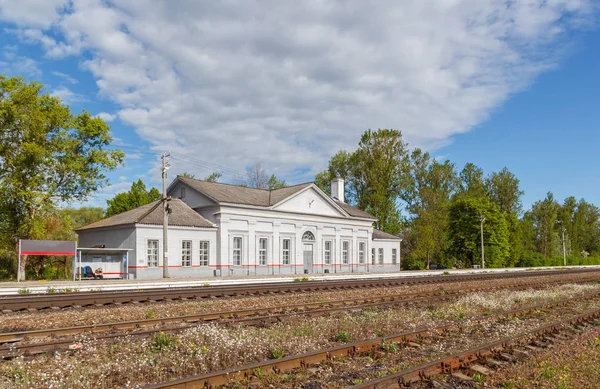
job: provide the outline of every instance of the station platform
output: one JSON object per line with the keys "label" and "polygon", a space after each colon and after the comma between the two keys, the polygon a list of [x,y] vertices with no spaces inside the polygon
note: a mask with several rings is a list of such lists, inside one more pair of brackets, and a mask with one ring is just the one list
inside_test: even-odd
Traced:
{"label": "station platform", "polygon": [[279,276],[275,275],[255,276],[230,276],[226,277],[182,278],[136,280],[106,280],[52,281],[0,282],[0,296],[21,294],[25,291],[29,293],[45,293],[51,290],[55,292],[66,291],[99,291],[136,290],[162,288],[179,288],[199,286],[218,286],[269,283],[294,282],[303,277],[308,277],[309,280],[321,281],[328,280],[361,279],[438,276],[442,274],[457,275],[464,275],[488,273],[517,272],[531,272],[545,270],[578,269],[584,269],[596,268],[600,270],[600,265],[591,265],[587,266],[566,266],[523,268],[454,269],[405,271],[378,273],[367,273],[303,274]]}

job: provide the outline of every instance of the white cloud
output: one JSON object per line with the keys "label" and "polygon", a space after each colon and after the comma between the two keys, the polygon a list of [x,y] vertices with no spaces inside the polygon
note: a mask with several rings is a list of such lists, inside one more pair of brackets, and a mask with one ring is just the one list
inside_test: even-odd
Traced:
{"label": "white cloud", "polygon": [[0,19],[19,24],[44,28],[49,28],[53,21],[57,19],[59,10],[66,6],[69,1],[63,0],[21,0],[17,1],[11,0],[0,0]]}
{"label": "white cloud", "polygon": [[531,83],[538,74],[556,66],[570,29],[587,27],[596,10],[592,0],[532,0],[525,2],[489,0],[424,0],[412,2],[380,1],[375,3],[330,1],[283,2],[277,1],[185,2],[157,1],[149,8],[144,2],[128,1],[114,5],[98,0],[74,1],[67,12],[24,17],[20,2],[2,3],[1,17],[16,24],[19,39],[40,43],[50,57],[81,55],[85,58],[81,65],[96,77],[100,95],[120,105],[119,117],[158,150],[168,149],[175,155],[187,155],[239,170],[258,160],[269,170],[284,174],[298,167],[322,169],[330,155],[341,148],[355,148],[360,134],[368,128],[394,128],[402,130],[409,143],[433,150],[451,141],[453,135],[470,131],[508,98]]}
{"label": "white cloud", "polygon": [[67,88],[63,86],[59,86],[53,90],[50,94],[52,96],[61,99],[63,103],[67,104],[71,104],[86,101],[87,99],[82,95],[74,92]]}
{"label": "white cloud", "polygon": [[79,81],[75,79],[69,75],[61,72],[53,71],[52,74],[54,74],[56,76],[61,78],[67,82],[71,84],[77,84],[78,82]]}
{"label": "white cloud", "polygon": [[113,121],[117,117],[116,115],[104,112],[101,112],[96,115],[96,116],[102,119],[107,122],[109,122]]}

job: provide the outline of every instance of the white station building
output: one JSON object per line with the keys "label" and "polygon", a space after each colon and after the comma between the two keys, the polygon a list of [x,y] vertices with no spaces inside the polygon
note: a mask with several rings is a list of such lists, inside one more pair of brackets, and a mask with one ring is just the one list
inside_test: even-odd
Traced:
{"label": "white station building", "polygon": [[[168,232],[168,264],[170,277],[184,278],[213,276],[398,271],[400,267],[400,238],[374,229],[372,224],[377,220],[373,216],[344,202],[344,181],[339,178],[332,180],[331,199],[312,182],[273,190],[266,190],[178,177],[168,188],[170,214]],[[130,250],[120,276],[132,279],[162,278],[163,255],[162,228],[163,212],[161,200],[91,224],[78,229],[79,247],[99,247]],[[84,257],[81,264],[102,262],[102,258]]]}

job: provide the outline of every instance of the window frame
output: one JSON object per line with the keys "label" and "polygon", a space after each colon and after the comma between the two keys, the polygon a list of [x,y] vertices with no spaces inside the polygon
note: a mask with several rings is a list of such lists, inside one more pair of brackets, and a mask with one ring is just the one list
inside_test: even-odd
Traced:
{"label": "window frame", "polygon": [[[265,266],[267,265],[268,257],[268,238],[264,237],[260,237],[258,240],[258,265],[261,266]],[[264,241],[264,247],[263,249],[262,245]]]}
{"label": "window frame", "polygon": [[186,189],[185,187],[181,187],[180,190],[180,199],[182,199],[186,197]]}
{"label": "window frame", "polygon": [[[181,243],[181,266],[184,267],[192,267],[192,249],[193,247],[192,240],[182,240]],[[190,258],[188,258],[189,264],[185,264],[184,259],[186,255]],[[189,248],[185,248],[183,244],[189,243]],[[187,254],[184,253],[187,251]]]}
{"label": "window frame", "polygon": [[[330,240],[326,240],[325,239],[323,249],[324,247],[324,264],[327,265],[331,265],[332,251],[332,241]],[[329,248],[327,247],[328,245],[329,247]]]}
{"label": "window frame", "polygon": [[[282,265],[290,265],[291,253],[291,239],[289,238],[283,238],[282,241],[282,255],[281,259]],[[288,242],[288,246],[286,250],[285,246],[286,240]]]}
{"label": "window frame", "polygon": [[347,265],[349,264],[350,250],[350,241],[346,240],[343,240],[342,243],[342,263],[343,265]]}
{"label": "window frame", "polygon": [[374,247],[372,247],[371,254],[371,259],[372,265],[375,265],[376,263],[376,248]]}
{"label": "window frame", "polygon": [[[201,267],[205,267],[209,266],[210,252],[210,241],[203,240],[205,241],[199,241],[199,266]],[[206,244],[206,248],[202,248],[204,244]]]}
{"label": "window frame", "polygon": [[[147,265],[148,268],[157,268],[159,267],[160,257],[159,259],[160,244],[158,239],[147,239],[146,242],[147,251],[146,255]],[[151,260],[151,256],[155,256],[155,261]],[[155,242],[156,246],[157,247],[151,247]],[[151,250],[155,250],[155,253],[151,253]]]}
{"label": "window frame", "polygon": [[384,263],[384,248],[378,248],[378,264],[383,265]]}
{"label": "window frame", "polygon": [[365,258],[366,244],[364,241],[360,241],[358,244],[358,261],[360,265],[366,264],[365,263]]}
{"label": "window frame", "polygon": [[[234,236],[232,240],[232,265],[235,266],[242,266],[243,262],[243,237],[239,236]],[[236,263],[236,252],[238,252],[239,256],[239,263]],[[239,239],[239,248],[235,248],[235,244]]]}
{"label": "window frame", "polygon": [[397,263],[397,250],[396,248],[392,248],[392,264],[396,265]]}

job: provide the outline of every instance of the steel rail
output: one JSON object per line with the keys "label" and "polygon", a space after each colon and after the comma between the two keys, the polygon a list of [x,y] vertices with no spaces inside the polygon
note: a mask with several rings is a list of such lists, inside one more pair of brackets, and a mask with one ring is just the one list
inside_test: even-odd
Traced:
{"label": "steel rail", "polygon": [[[37,338],[50,337],[70,336],[86,333],[96,334],[100,332],[137,330],[144,327],[155,326],[163,326],[176,323],[192,323],[192,324],[169,328],[162,327],[132,334],[109,334],[111,338],[128,335],[142,336],[162,331],[179,331],[196,325],[200,322],[217,322],[229,324],[258,324],[265,325],[270,322],[277,322],[295,316],[324,316],[339,312],[375,307],[405,305],[416,305],[429,302],[439,302],[451,300],[456,296],[466,293],[481,292],[489,292],[509,288],[513,290],[521,290],[562,284],[572,282],[568,280],[558,280],[553,282],[545,281],[497,286],[462,289],[439,290],[380,296],[306,303],[291,305],[223,311],[159,318],[124,321],[67,327],[9,332],[0,333],[0,357],[4,358],[14,356],[16,352],[30,354],[46,351],[50,347],[44,347],[39,343],[28,345],[6,345],[6,343],[21,342]],[[73,339],[50,342],[56,349],[70,345]],[[590,282],[590,280],[577,280],[578,283]]]}
{"label": "steel rail", "polygon": [[551,275],[559,275],[589,273],[599,273],[600,269],[575,269],[571,270],[540,271],[499,274],[485,274],[450,276],[441,275],[412,278],[395,278],[325,281],[291,282],[272,284],[255,284],[197,287],[170,289],[149,289],[135,292],[127,291],[59,293],[55,294],[33,295],[0,298],[0,311],[5,312],[54,308],[97,306],[101,305],[164,301],[265,294],[309,292],[321,290],[337,290],[408,285],[432,284],[454,282],[470,282],[480,280],[535,277]]}
{"label": "steel rail", "polygon": [[[341,357],[351,357],[357,354],[364,354],[381,348],[385,342],[404,343],[430,335],[435,332],[443,332],[467,323],[478,322],[509,316],[515,316],[542,309],[564,305],[567,305],[572,302],[594,299],[600,297],[600,291],[584,296],[564,299],[556,301],[519,308],[490,315],[485,315],[436,326],[423,328],[384,337],[376,338],[298,355],[293,355],[288,357],[249,364],[167,382],[148,385],[142,388],[151,389],[167,388],[188,389],[212,388],[243,380],[252,380],[254,370],[260,368],[263,373],[286,371],[310,365],[318,364],[324,361]],[[595,313],[600,315],[600,309],[596,309]]]}
{"label": "steel rail", "polygon": [[576,316],[556,321],[531,330],[468,350],[458,354],[454,354],[383,377],[357,385],[351,387],[351,389],[381,389],[404,388],[415,382],[429,380],[435,375],[448,374],[461,369],[468,369],[474,361],[485,361],[487,357],[504,353],[510,353],[517,347],[527,344],[532,337],[542,339],[556,334],[567,325],[579,326],[600,316],[600,308],[598,308]]}

